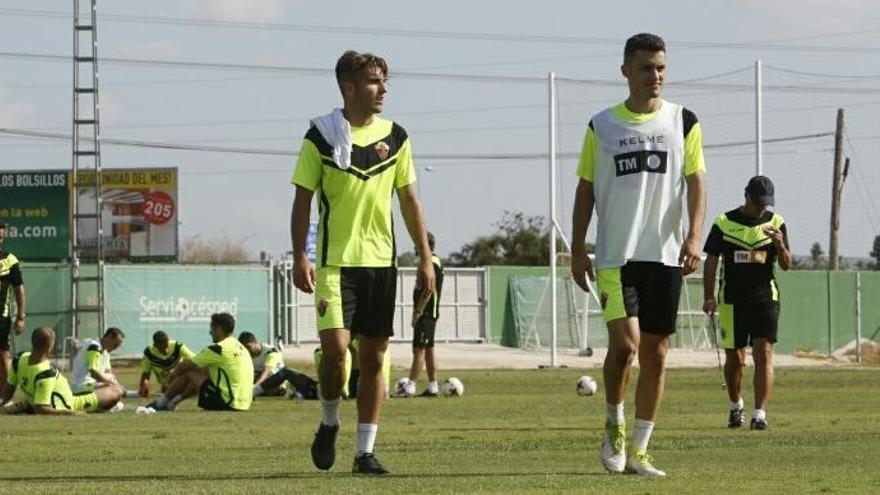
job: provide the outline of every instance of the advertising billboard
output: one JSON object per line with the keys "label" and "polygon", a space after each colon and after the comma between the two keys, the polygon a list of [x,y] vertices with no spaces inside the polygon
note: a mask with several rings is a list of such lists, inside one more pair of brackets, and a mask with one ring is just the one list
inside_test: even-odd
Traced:
{"label": "advertising billboard", "polygon": [[[178,174],[176,168],[130,168],[126,169],[106,169],[102,171],[102,221],[104,257],[110,259],[175,261],[178,253]],[[64,260],[70,256],[71,194],[74,189],[70,170],[0,171],[0,222],[8,224],[6,249],[15,253],[24,260],[47,261]],[[95,172],[80,171],[78,192],[79,214],[92,214],[96,213]],[[82,218],[76,223],[80,245],[85,247],[82,258],[94,257],[97,242],[97,225],[93,218]]]}

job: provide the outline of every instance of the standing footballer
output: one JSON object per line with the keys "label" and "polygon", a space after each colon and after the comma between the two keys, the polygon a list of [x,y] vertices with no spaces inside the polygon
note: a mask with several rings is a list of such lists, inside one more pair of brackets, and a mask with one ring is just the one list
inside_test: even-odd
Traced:
{"label": "standing footballer", "polygon": [[[622,72],[629,85],[628,99],[594,116],[588,124],[578,168],[579,179],[573,213],[572,275],[578,285],[588,291],[586,276],[598,277],[598,289],[609,336],[609,347],[603,369],[606,399],[605,435],[600,452],[602,464],[610,473],[631,472],[644,476],[666,476],[662,470],[655,468],[647,450],[664,390],[665,364],[670,337],[675,331],[682,277],[698,268],[705,204],[702,134],[696,116],[686,108],[660,98],[666,74],[666,53],[664,41],[656,35],[644,33],[632,36],[625,44]],[[638,353],[640,368],[635,398],[635,418],[632,453],[627,459],[625,441],[624,400],[632,363]],[[585,250],[585,237],[594,207],[597,215],[596,276]],[[687,237],[682,234],[686,202],[689,222]]]}
{"label": "standing footballer", "polygon": [[[360,374],[357,398],[357,444],[353,473],[377,475],[389,473],[373,452],[385,390],[382,365],[389,338],[393,333],[397,275],[391,197],[397,193],[403,218],[420,257],[418,277],[428,293],[433,290],[435,276],[424,222],[415,187],[416,178],[410,141],[405,130],[396,123],[379,117],[387,90],[388,67],[384,59],[372,54],[347,51],[339,59],[336,66],[337,81],[345,106],[312,121],[303,141],[292,181],[296,188],[291,218],[291,229],[294,254],[294,285],[305,293],[314,293],[322,355],[320,377],[321,420],[311,448],[312,461],[318,469],[329,470],[335,462],[335,443],[340,423],[338,409],[345,378],[345,356],[353,333],[360,342],[358,356]],[[313,195],[319,206],[317,269],[312,266],[306,254],[306,241]]]}
{"label": "standing footballer", "polygon": [[[713,225],[704,247],[707,257],[704,272],[704,311],[711,316],[718,312],[723,343],[726,355],[724,372],[730,403],[728,428],[741,428],[744,422],[744,404],[741,393],[741,383],[745,358],[745,347],[750,344],[755,365],[754,388],[754,406],[750,426],[754,430],[766,430],[768,426],[765,409],[773,386],[773,346],[777,339],[779,312],[779,290],[775,279],[774,266],[777,262],[785,271],[791,267],[792,257],[788,245],[787,229],[782,216],[768,209],[774,202],[774,185],[767,176],[754,176],[745,187],[745,204],[718,216]],[[722,260],[717,299],[715,293],[716,274],[720,259]]]}

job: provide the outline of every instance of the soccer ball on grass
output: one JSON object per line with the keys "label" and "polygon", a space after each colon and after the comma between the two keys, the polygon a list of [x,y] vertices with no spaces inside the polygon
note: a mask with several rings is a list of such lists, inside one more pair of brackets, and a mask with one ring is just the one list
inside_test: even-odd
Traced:
{"label": "soccer ball on grass", "polygon": [[445,396],[458,397],[462,396],[464,393],[464,386],[460,379],[453,377],[449,377],[444,383],[442,387],[443,393]]}
{"label": "soccer ball on grass", "polygon": [[585,396],[591,396],[595,394],[597,390],[597,384],[595,380],[591,377],[586,375],[581,377],[577,380],[577,384],[576,388],[578,395]]}

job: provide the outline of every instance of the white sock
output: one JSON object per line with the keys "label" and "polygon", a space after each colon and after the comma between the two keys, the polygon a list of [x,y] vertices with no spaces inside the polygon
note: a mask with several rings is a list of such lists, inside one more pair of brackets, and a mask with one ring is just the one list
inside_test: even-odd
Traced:
{"label": "white sock", "polygon": [[759,420],[766,420],[766,412],[762,409],[755,409],[752,414],[752,419]]}
{"label": "white sock", "polygon": [[255,397],[263,395],[264,391],[260,384],[258,384],[254,386],[253,391],[253,396]]}
{"label": "white sock", "polygon": [[653,422],[643,420],[636,418],[633,431],[633,446],[638,451],[646,451],[653,429],[655,423]]}
{"label": "white sock", "polygon": [[340,424],[338,410],[341,399],[329,400],[321,399],[321,410],[322,414],[321,419],[322,423],[328,426],[335,426]]}
{"label": "white sock", "polygon": [[373,453],[374,445],[378,429],[378,424],[370,423],[358,423],[357,430],[357,448],[356,455],[359,456],[365,453]]}
{"label": "white sock", "polygon": [[732,411],[736,410],[740,410],[744,408],[744,402],[742,398],[738,398],[740,399],[736,402],[730,402],[730,410]]}
{"label": "white sock", "polygon": [[163,393],[156,399],[156,403],[157,407],[161,408],[165,408],[167,405],[169,401],[168,397]]}
{"label": "white sock", "polygon": [[622,402],[618,404],[611,404],[606,402],[606,416],[609,421],[614,424],[621,424],[625,422],[624,415],[624,403]]}
{"label": "white sock", "polygon": [[439,392],[439,386],[437,381],[429,381],[428,383],[427,390],[432,393],[436,393]]}

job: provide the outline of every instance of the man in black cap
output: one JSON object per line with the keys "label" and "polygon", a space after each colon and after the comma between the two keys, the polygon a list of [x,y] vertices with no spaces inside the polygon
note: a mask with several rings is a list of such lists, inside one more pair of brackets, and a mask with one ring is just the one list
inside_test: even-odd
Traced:
{"label": "man in black cap", "polygon": [[[19,334],[25,329],[25,291],[18,258],[13,254],[4,250],[3,245],[7,232],[7,225],[0,219],[0,393],[6,385],[10,361],[10,332],[14,330],[15,334]],[[16,304],[16,314],[12,315],[11,293],[14,293]],[[0,405],[4,401],[0,397]]]}
{"label": "man in black cap", "polygon": [[[741,382],[745,360],[745,346],[751,345],[756,370],[754,380],[755,403],[750,425],[752,430],[766,430],[768,426],[765,410],[773,385],[772,350],[777,338],[779,311],[779,291],[774,274],[774,264],[778,262],[782,269],[788,270],[792,263],[786,227],[782,216],[769,210],[768,206],[774,205],[774,185],[766,176],[754,176],[745,188],[745,204],[716,218],[704,248],[707,257],[704,272],[704,312],[709,315],[719,314],[721,335],[726,355],[724,371],[730,403],[728,426],[733,429],[744,425],[744,405],[741,394]],[[719,259],[723,261],[717,302],[715,292],[716,272]]]}

